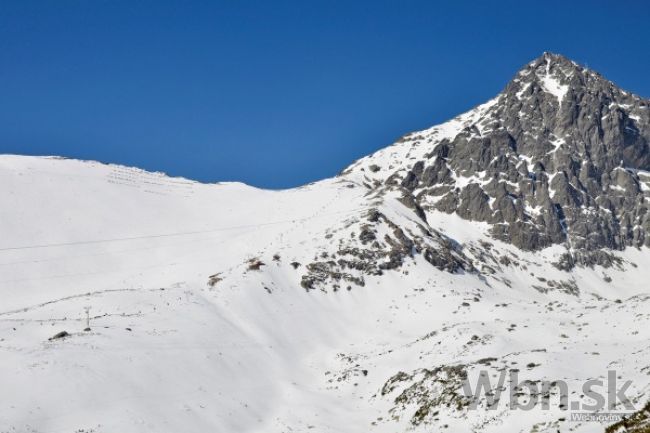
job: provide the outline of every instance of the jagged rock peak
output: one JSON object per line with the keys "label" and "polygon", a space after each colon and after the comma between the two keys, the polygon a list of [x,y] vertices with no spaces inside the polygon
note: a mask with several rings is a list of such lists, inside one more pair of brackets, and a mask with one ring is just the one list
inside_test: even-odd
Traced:
{"label": "jagged rock peak", "polygon": [[572,262],[603,248],[620,249],[629,246],[650,246],[650,214],[647,203],[650,199],[650,102],[621,89],[598,74],[560,55],[545,53],[522,68],[495,99],[448,122],[404,137],[394,145],[355,163],[344,173],[360,175],[367,186],[377,189],[400,189],[412,197],[408,201],[425,210],[455,213],[465,219],[490,223],[493,237],[529,250],[536,250],[555,244],[566,244]]}
{"label": "jagged rock peak", "polygon": [[543,72],[550,74],[561,71],[566,75],[581,74],[592,74],[600,76],[598,73],[580,65],[574,61],[562,55],[549,52],[544,52],[542,55],[527,64],[518,72],[517,76],[526,76],[530,71]]}
{"label": "jagged rock peak", "polygon": [[624,91],[598,73],[579,64],[559,54],[545,52],[543,55],[530,62],[522,68],[508,84],[504,92],[507,95],[520,97],[535,90],[540,90],[547,94],[554,95],[557,105],[576,103],[581,103],[580,99],[574,97],[586,91],[599,94],[603,99],[616,100],[622,100],[626,103],[643,102],[642,98]]}

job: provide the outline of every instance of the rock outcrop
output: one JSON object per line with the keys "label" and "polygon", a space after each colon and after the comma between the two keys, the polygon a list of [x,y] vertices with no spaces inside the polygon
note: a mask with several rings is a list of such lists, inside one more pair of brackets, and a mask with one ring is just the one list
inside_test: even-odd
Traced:
{"label": "rock outcrop", "polygon": [[538,250],[556,244],[565,244],[581,264],[591,264],[599,256],[589,253],[603,249],[619,250],[629,246],[650,246],[650,218],[647,201],[650,196],[650,101],[624,91],[598,74],[559,55],[544,53],[541,57],[526,65],[495,99],[447,123],[428,130],[407,135],[394,145],[355,163],[344,174],[362,174],[365,185],[404,190],[411,207],[457,214],[464,219],[489,223],[494,238],[511,243],[524,250]]}

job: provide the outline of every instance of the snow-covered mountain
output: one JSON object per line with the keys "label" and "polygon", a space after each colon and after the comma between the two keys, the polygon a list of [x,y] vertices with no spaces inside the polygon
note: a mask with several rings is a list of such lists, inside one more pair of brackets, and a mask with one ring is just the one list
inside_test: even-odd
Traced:
{"label": "snow-covered mountain", "polygon": [[[650,194],[650,102],[619,89],[601,76],[557,55],[547,53],[524,67],[496,98],[442,125],[407,135],[393,145],[352,164],[335,178],[286,191],[264,191],[238,183],[204,184],[126,167],[55,158],[0,156],[0,384],[0,432],[391,432],[602,432],[613,422],[571,421],[569,408],[560,405],[557,389],[543,392],[550,405],[526,410],[510,407],[507,397],[490,407],[488,395],[473,403],[462,391],[464,382],[476,384],[483,371],[495,384],[502,373],[516,373],[522,383],[561,382],[568,384],[571,403],[589,403],[581,387],[589,379],[607,378],[609,370],[632,383],[625,393],[638,411],[650,400],[650,271],[648,198]],[[640,411],[632,431],[645,422]]]}

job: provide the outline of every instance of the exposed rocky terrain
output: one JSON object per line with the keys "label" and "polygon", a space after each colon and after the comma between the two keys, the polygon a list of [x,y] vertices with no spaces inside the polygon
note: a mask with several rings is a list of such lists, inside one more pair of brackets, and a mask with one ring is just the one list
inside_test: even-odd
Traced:
{"label": "exposed rocky terrain", "polygon": [[608,264],[609,257],[601,249],[620,250],[628,246],[650,246],[650,217],[647,212],[650,189],[650,102],[620,89],[595,72],[582,67],[559,55],[547,53],[525,66],[495,99],[445,125],[407,135],[393,146],[361,160],[346,171],[347,175],[359,172],[372,188],[399,189],[407,199],[423,209],[454,213],[465,219],[490,223],[493,237],[529,251],[539,250],[558,243],[567,246],[567,256],[563,258],[563,266],[569,268],[575,264]]}

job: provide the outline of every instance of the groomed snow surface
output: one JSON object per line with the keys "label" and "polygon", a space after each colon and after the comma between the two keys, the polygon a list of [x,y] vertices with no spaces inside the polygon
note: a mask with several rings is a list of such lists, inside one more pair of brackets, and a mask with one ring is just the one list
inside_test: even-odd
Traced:
{"label": "groomed snow surface", "polygon": [[[299,283],[307,265],[321,249],[334,248],[337,241],[324,235],[360,218],[372,204],[367,189],[350,178],[338,178],[287,191],[264,191],[236,183],[207,185],[125,167],[51,158],[1,156],[0,161],[0,386],[0,432],[70,433],[75,432],[201,432],[400,432],[404,431],[495,432],[548,431],[602,432],[604,424],[557,421],[567,414],[555,405],[548,411],[477,410],[461,413],[442,407],[435,425],[415,427],[409,422],[417,406],[396,407],[394,394],[382,396],[379,390],[394,374],[445,365],[471,364],[487,356],[520,368],[521,379],[564,379],[577,388],[588,378],[606,376],[609,369],[634,382],[627,395],[641,399],[650,394],[648,281],[650,265],[647,250],[630,250],[621,255],[630,263],[625,270],[582,269],[569,275],[549,265],[559,250],[527,254],[492,240],[495,252],[517,254],[528,271],[502,266],[493,277],[442,273],[417,256],[402,269],[366,279],[366,286],[333,292],[305,291]],[[466,246],[487,238],[485,226],[438,213],[428,215],[430,225]],[[542,293],[532,287],[542,279],[575,280],[582,293],[577,297],[558,292]],[[405,210],[388,200],[381,211],[394,216]],[[90,331],[85,331],[85,307],[90,307]],[[260,270],[250,269],[250,259],[263,261]],[[63,330],[71,334],[63,339],[47,340]],[[212,287],[207,281],[217,273],[220,280]],[[481,344],[469,343],[477,335]]]}

